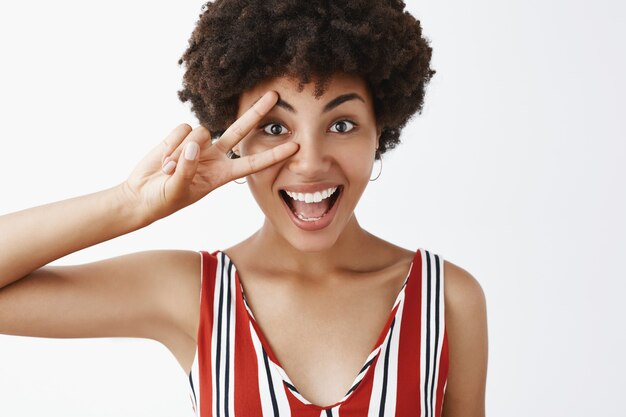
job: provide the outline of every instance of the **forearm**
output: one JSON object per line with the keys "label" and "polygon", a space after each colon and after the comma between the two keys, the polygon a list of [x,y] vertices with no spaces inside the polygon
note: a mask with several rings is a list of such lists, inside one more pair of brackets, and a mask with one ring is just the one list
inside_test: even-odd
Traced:
{"label": "forearm", "polygon": [[0,289],[55,260],[82,249],[136,230],[150,224],[149,220],[128,197],[122,184],[93,193],[43,205],[0,216]]}

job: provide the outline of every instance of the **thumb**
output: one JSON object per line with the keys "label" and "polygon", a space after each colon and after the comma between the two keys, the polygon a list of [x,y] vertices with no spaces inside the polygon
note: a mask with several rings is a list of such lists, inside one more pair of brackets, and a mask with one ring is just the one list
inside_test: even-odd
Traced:
{"label": "thumb", "polygon": [[199,159],[200,147],[198,143],[190,140],[185,146],[177,161],[174,172],[167,183],[166,195],[176,199],[188,196],[187,195],[189,185],[194,177],[197,169]]}

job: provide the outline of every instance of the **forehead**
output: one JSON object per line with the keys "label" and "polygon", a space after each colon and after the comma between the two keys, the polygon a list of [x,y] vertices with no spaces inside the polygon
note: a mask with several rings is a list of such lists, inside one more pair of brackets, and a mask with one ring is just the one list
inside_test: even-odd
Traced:
{"label": "forehead", "polygon": [[[297,108],[304,105],[309,106],[324,106],[326,102],[342,94],[351,93],[356,93],[363,97],[368,103],[370,99],[369,91],[363,78],[355,75],[339,73],[329,79],[323,95],[318,98],[314,96],[315,86],[315,79],[311,82],[304,85],[304,89],[300,92],[297,91],[298,81],[296,78],[284,76],[268,79],[258,83],[252,88],[241,93],[239,100],[239,115],[244,112],[266,92],[270,90],[278,91],[280,98],[294,104]],[[301,103],[299,107],[297,103]]]}

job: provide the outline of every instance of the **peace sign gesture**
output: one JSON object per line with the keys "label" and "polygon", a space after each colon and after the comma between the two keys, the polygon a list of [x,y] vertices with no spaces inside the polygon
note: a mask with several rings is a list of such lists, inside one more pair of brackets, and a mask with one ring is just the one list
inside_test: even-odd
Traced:
{"label": "peace sign gesture", "polygon": [[143,213],[150,223],[173,213],[199,200],[215,189],[233,180],[257,172],[289,157],[297,151],[298,145],[294,142],[287,142],[262,152],[235,159],[228,158],[228,152],[245,137],[260,120],[276,103],[279,95],[274,91],[269,91],[261,98],[226,130],[218,140],[211,144],[211,133],[202,126],[193,129],[187,124],[182,124],[177,127],[158,145],[144,157],[122,185],[125,194]]}

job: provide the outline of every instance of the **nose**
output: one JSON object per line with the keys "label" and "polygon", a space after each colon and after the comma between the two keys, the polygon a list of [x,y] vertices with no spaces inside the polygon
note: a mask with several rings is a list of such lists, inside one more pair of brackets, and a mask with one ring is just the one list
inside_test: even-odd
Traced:
{"label": "nose", "polygon": [[317,179],[322,179],[325,174],[329,171],[331,164],[331,156],[328,149],[324,144],[324,138],[311,134],[305,134],[295,138],[294,141],[299,144],[299,149],[289,160],[289,170],[298,175],[304,178]]}

